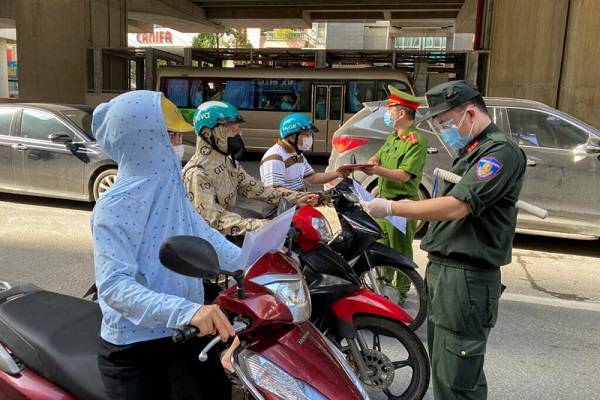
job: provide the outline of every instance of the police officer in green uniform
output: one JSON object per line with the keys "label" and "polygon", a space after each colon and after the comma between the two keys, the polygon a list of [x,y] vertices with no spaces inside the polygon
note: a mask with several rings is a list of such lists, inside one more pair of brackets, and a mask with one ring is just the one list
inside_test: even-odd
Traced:
{"label": "police officer in green uniform", "polygon": [[[398,200],[404,199],[419,200],[418,191],[427,154],[427,140],[417,129],[414,123],[416,110],[420,104],[418,99],[389,85],[390,98],[387,105],[388,109],[385,115],[385,123],[394,129],[383,145],[373,157],[367,162],[374,167],[361,169],[368,175],[378,175],[379,197],[387,199]],[[384,236],[380,242],[400,252],[411,259],[413,258],[412,242],[414,238],[417,224],[417,220],[408,220],[406,226],[406,233],[402,233],[385,218],[376,220],[384,231]]]}
{"label": "police officer in green uniform", "polygon": [[487,383],[483,368],[488,336],[497,319],[499,298],[501,293],[500,266],[510,263],[516,222],[517,210],[502,198],[506,196],[519,198],[526,166],[526,156],[515,142],[492,122],[480,93],[464,81],[451,81],[432,88],[425,94],[430,110],[422,119],[430,119],[432,126],[449,150],[457,153],[451,172],[463,177],[458,184],[446,183],[441,197],[415,202],[397,202],[381,199],[361,203],[368,213],[376,217],[388,215],[401,215],[409,218],[433,221],[421,243],[421,248],[428,252],[429,262],[425,273],[429,307],[428,316],[428,345],[432,364],[434,399],[487,399]]}

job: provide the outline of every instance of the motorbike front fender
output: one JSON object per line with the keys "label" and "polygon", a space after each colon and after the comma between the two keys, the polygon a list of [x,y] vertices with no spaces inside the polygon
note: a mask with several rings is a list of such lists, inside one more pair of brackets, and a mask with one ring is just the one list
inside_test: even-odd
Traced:
{"label": "motorbike front fender", "polygon": [[382,266],[390,265],[391,266],[397,266],[416,269],[419,266],[413,261],[396,250],[378,242],[374,242],[366,249],[354,265],[355,270],[359,276],[370,269],[369,267]]}
{"label": "motorbike front fender", "polygon": [[341,319],[351,326],[355,326],[353,320],[355,315],[360,314],[366,314],[375,315],[409,324],[413,322],[413,318],[399,306],[386,298],[374,292],[363,288],[359,288],[337,301],[331,306],[331,310],[335,316]]}

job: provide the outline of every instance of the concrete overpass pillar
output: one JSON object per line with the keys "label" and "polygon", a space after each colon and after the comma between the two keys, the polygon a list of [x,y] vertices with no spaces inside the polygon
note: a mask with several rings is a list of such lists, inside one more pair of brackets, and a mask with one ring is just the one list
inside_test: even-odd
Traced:
{"label": "concrete overpass pillar", "polygon": [[565,42],[565,46],[557,104],[557,108],[578,118],[597,128],[600,128],[600,70],[595,61],[600,59],[600,45],[597,38],[598,30],[598,17],[600,13],[600,2],[593,0],[571,0],[569,9]]}
{"label": "concrete overpass pillar", "polygon": [[487,96],[515,97],[540,101],[552,107],[556,107],[563,54],[566,24],[570,0],[555,0],[551,1],[541,0],[496,0],[493,12],[493,28],[490,44],[491,56]]}
{"label": "concrete overpass pillar", "polygon": [[[9,98],[8,77],[8,72],[7,68],[0,68],[0,97],[5,98]],[[6,41],[4,38],[0,38],[0,66],[7,66],[6,45]]]}
{"label": "concrete overpass pillar", "polygon": [[[19,50],[19,93],[21,98],[52,102],[84,103],[87,89],[87,49],[91,47],[127,47],[127,17],[126,0],[19,0],[16,4],[16,25]],[[112,70],[121,70],[123,65],[116,65]],[[116,74],[123,76],[126,74],[126,69]]]}

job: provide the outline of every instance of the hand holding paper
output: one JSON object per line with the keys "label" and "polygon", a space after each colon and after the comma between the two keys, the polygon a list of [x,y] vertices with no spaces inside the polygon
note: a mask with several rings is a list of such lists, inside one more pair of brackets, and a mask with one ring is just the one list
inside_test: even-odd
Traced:
{"label": "hand holding paper", "polygon": [[343,170],[348,170],[352,171],[356,170],[360,170],[364,168],[371,168],[375,165],[373,164],[346,164],[339,166],[335,172],[339,172]]}
{"label": "hand holding paper", "polygon": [[391,216],[392,211],[391,209],[392,201],[387,199],[377,198],[369,201],[365,201],[361,200],[360,203],[364,210],[374,218],[381,218]]}
{"label": "hand holding paper", "polygon": [[[391,207],[392,201],[384,199],[376,199],[363,187],[355,180],[353,180],[353,184],[361,200],[361,204],[367,213],[369,213],[372,217],[377,218],[385,217],[391,224],[403,233],[406,233],[406,218],[398,216],[391,216]],[[370,208],[373,212],[371,214]]]}

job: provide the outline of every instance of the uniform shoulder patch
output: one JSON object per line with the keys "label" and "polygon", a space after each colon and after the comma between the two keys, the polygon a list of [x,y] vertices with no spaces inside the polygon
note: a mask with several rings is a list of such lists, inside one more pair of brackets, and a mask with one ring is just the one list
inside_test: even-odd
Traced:
{"label": "uniform shoulder patch", "polygon": [[492,140],[493,141],[499,143],[504,143],[508,142],[508,135],[503,132],[499,131],[491,134],[490,136]]}
{"label": "uniform shoulder patch", "polygon": [[409,134],[410,144],[413,145],[417,143],[418,143],[418,139],[415,132],[412,132]]}
{"label": "uniform shoulder patch", "polygon": [[478,180],[488,180],[496,176],[503,167],[503,164],[496,159],[495,157],[491,156],[485,156],[480,159],[477,166],[476,173]]}

